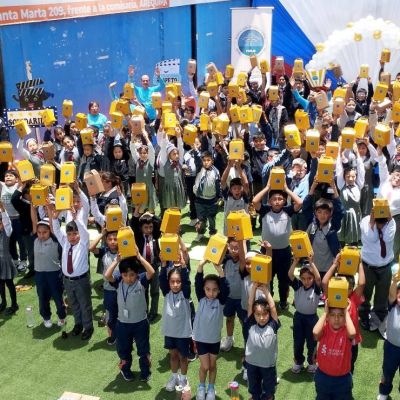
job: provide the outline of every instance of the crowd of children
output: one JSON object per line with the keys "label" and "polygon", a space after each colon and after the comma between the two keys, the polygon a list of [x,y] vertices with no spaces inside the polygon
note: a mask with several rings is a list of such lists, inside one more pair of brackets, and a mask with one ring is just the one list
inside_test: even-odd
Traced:
{"label": "crowd of children", "polygon": [[[290,288],[294,289],[293,344],[293,374],[301,373],[307,360],[306,370],[314,375],[317,400],[351,400],[353,378],[362,330],[379,330],[385,339],[382,373],[378,399],[387,399],[392,389],[392,381],[400,363],[400,274],[393,269],[400,252],[400,73],[387,85],[383,98],[374,95],[372,80],[357,77],[355,82],[335,87],[329,80],[317,85],[304,74],[289,76],[282,63],[274,63],[269,87],[266,68],[253,57],[251,70],[234,78],[230,65],[223,74],[210,62],[204,84],[195,89],[192,59],[188,67],[191,95],[184,95],[180,85],[166,85],[156,69],[157,86],[150,86],[148,75],[141,76],[141,85],[134,85],[134,68],[129,66],[128,81],[119,97],[110,86],[113,101],[108,120],[94,100],[89,103],[89,112],[83,124],[66,112],[65,126],[47,127],[41,146],[33,137],[21,134],[14,155],[31,162],[34,176],[26,180],[20,162],[3,163],[0,201],[0,311],[12,316],[19,310],[13,279],[27,268],[26,280],[34,276],[41,318],[46,329],[52,326],[50,300],[54,300],[60,328],[65,326],[67,307],[75,320],[71,334],[89,341],[94,331],[89,251],[98,259],[97,272],[104,276],[103,297],[108,331],[107,344],[116,346],[121,374],[127,382],[135,378],[132,372],[132,349],[135,341],[142,382],[151,379],[150,324],[158,318],[160,290],[164,297],[161,320],[165,349],[169,351],[171,376],[164,388],[168,391],[187,386],[189,361],[199,357],[199,377],[196,400],[215,400],[218,352],[229,351],[234,346],[234,321],[241,324],[244,344],[243,371],[252,400],[274,400],[277,383],[278,333],[281,324],[277,313],[288,309]],[[189,202],[190,228],[198,233],[194,242],[205,245],[207,228],[210,236],[217,234],[216,217],[220,211],[224,217],[220,232],[227,236],[229,214],[238,211],[249,217],[253,230],[260,224],[262,239],[259,246],[234,234],[227,238],[227,253],[220,263],[214,263],[215,273],[204,275],[207,256],[198,262],[193,286],[199,304],[194,308],[190,275],[191,261],[182,229],[177,226],[179,250],[174,260],[166,259],[160,245],[162,217],[169,208],[184,209]],[[107,227],[108,213],[118,205],[121,212],[121,225],[131,227],[135,236],[134,256],[122,257],[118,229]],[[252,259],[262,254],[272,258],[271,279],[267,282],[252,281]],[[341,273],[343,246],[362,247],[356,276]],[[74,170],[71,205],[61,211],[59,191],[68,187],[60,177],[72,163]],[[334,305],[329,293],[331,280],[344,274],[347,291],[344,306]],[[292,230],[304,231],[311,244],[306,257],[298,257],[291,243]],[[38,184],[43,185],[43,168],[53,165],[55,174],[38,206],[36,197]],[[134,197],[133,184],[143,184],[146,197],[139,203]],[[94,192],[87,178],[97,176],[100,189]],[[275,276],[278,281],[278,305],[273,300]],[[90,241],[88,227],[98,230],[98,236]],[[277,187],[276,170],[283,174],[283,182]],[[387,74],[381,61],[380,81]],[[326,162],[332,162],[330,172],[323,169]],[[6,286],[12,304],[7,308]],[[225,318],[227,337],[221,337]],[[255,68],[261,75],[261,83],[255,77]],[[318,306],[325,308],[318,319]],[[159,101],[164,90],[167,101]],[[319,138],[312,146],[310,138]],[[383,91],[381,83],[374,90]],[[383,201],[375,204],[375,196]]]}

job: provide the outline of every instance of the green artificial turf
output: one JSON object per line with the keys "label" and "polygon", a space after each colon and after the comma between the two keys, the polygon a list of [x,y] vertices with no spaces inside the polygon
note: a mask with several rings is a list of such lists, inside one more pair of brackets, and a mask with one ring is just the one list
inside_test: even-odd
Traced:
{"label": "green artificial turf", "polygon": [[[114,346],[108,346],[105,340],[107,335],[106,328],[97,326],[103,312],[101,287],[102,279],[95,271],[95,263],[92,258],[91,267],[93,288],[92,292],[95,323],[95,333],[89,342],[84,342],[79,338],[70,336],[66,339],[61,338],[61,331],[56,327],[47,330],[41,322],[35,288],[29,291],[17,293],[20,309],[16,315],[10,318],[0,314],[0,342],[1,346],[0,369],[1,373],[0,400],[56,400],[65,391],[75,392],[98,396],[103,400],[120,399],[162,400],[175,399],[175,393],[166,392],[164,387],[170,375],[167,351],[163,349],[163,338],[160,332],[161,326],[159,319],[151,328],[152,376],[147,385],[136,380],[132,382],[125,382],[119,373],[118,364],[119,360]],[[290,371],[293,356],[292,345],[292,317],[295,309],[291,306],[289,310],[280,315],[282,326],[279,333],[278,375],[280,379],[276,394],[276,400],[315,399],[315,393],[312,375],[305,372],[296,375]],[[371,333],[363,333],[363,342],[361,346],[355,372],[353,393],[354,399],[375,399],[381,372],[383,341],[377,332]],[[237,380],[240,384],[240,394],[242,399],[249,399],[246,384],[241,378],[241,357],[243,349],[243,341],[239,324],[235,325],[235,347],[229,352],[220,354],[218,361],[218,368],[216,389],[218,399],[229,399],[227,387],[230,381]],[[199,360],[189,365],[189,380],[194,398],[198,382]],[[188,226],[189,219],[187,213],[183,220],[184,242],[191,245],[195,236],[194,228]],[[26,327],[25,307],[33,304],[37,324],[32,330]],[[223,213],[219,213],[216,225],[222,229]],[[68,315],[68,331],[73,328],[73,317]],[[133,365],[134,372],[138,372],[138,363],[135,355]],[[251,245],[255,247],[260,234],[259,229]],[[194,277],[197,261],[192,263],[192,277]],[[16,279],[16,283],[26,284],[27,281]],[[161,312],[163,299],[161,295],[159,312]],[[212,271],[212,266],[207,266],[206,271]],[[398,381],[394,381],[394,388],[398,387]],[[56,322],[56,316],[54,312],[52,320]]]}

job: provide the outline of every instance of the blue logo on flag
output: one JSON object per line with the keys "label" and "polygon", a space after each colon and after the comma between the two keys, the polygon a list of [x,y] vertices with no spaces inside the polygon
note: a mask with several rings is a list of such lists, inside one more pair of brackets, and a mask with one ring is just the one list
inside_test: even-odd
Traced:
{"label": "blue logo on flag", "polygon": [[241,53],[248,56],[257,55],[263,50],[265,44],[264,37],[258,30],[252,29],[246,29],[240,34],[237,40],[238,47]]}

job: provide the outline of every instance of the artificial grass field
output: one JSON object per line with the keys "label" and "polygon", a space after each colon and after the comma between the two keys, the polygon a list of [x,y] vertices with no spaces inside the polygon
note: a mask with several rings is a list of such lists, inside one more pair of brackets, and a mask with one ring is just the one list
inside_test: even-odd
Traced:
{"label": "artificial grass field", "polygon": [[[103,313],[101,284],[103,279],[95,271],[97,266],[91,257],[92,289],[95,329],[94,334],[89,342],[70,336],[66,339],[61,338],[61,331],[55,326],[49,330],[44,327],[38,312],[38,303],[35,289],[17,293],[20,310],[11,318],[0,314],[0,342],[1,346],[0,369],[1,373],[0,400],[56,400],[66,391],[98,396],[103,400],[120,399],[162,400],[175,399],[175,393],[168,393],[164,387],[170,376],[169,364],[167,352],[163,347],[164,339],[160,333],[161,325],[159,320],[151,325],[152,376],[148,383],[142,383],[136,379],[132,382],[125,382],[119,373],[118,364],[119,360],[114,346],[107,346],[106,341],[107,333],[106,328],[96,326]],[[278,333],[279,348],[277,368],[280,379],[276,394],[276,400],[315,399],[313,376],[305,371],[297,375],[290,371],[293,356],[292,343],[292,317],[295,310],[291,305],[289,310],[279,315],[282,326]],[[355,370],[353,396],[357,400],[376,399],[381,372],[383,340],[377,332],[362,332],[363,338]],[[243,341],[238,321],[235,326],[235,346],[229,353],[221,352],[218,359],[218,369],[216,387],[218,399],[229,399],[227,387],[229,382],[236,379],[239,383],[241,399],[248,399],[247,386],[241,378],[241,357],[243,349]],[[182,220],[183,237],[190,250],[194,247],[193,240],[196,235],[194,229],[188,226],[189,219],[187,213]],[[197,390],[199,361],[197,360],[189,364],[189,380],[194,398]],[[36,321],[36,325],[32,330],[26,327],[25,307],[33,304]],[[219,212],[216,226],[222,230],[223,213]],[[256,230],[252,248],[256,249],[260,231]],[[393,399],[397,398],[398,375],[394,382]],[[138,372],[137,356],[134,352],[133,373]],[[192,284],[198,261],[192,260]],[[67,332],[73,328],[73,317],[69,315]],[[28,284],[33,282],[16,278],[15,283]],[[207,265],[205,273],[213,271],[212,265]],[[163,298],[161,294],[159,311],[161,314]],[[53,307],[53,322],[58,321]],[[193,287],[192,296],[197,306]],[[208,240],[203,240],[201,245],[205,246]],[[224,325],[222,336],[226,334]]]}

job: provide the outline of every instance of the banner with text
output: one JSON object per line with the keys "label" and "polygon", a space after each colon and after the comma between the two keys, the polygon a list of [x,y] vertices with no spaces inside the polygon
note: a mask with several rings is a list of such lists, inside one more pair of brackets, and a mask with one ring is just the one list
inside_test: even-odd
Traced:
{"label": "banner with text", "polygon": [[[273,7],[261,7],[257,8],[231,8],[232,14],[231,20],[232,24],[231,57],[231,62],[235,69],[235,75],[241,71],[248,71],[250,68],[250,56],[255,55],[259,59],[266,59],[270,64],[271,50],[272,12]],[[254,71],[256,75],[261,73],[258,71]]]}

